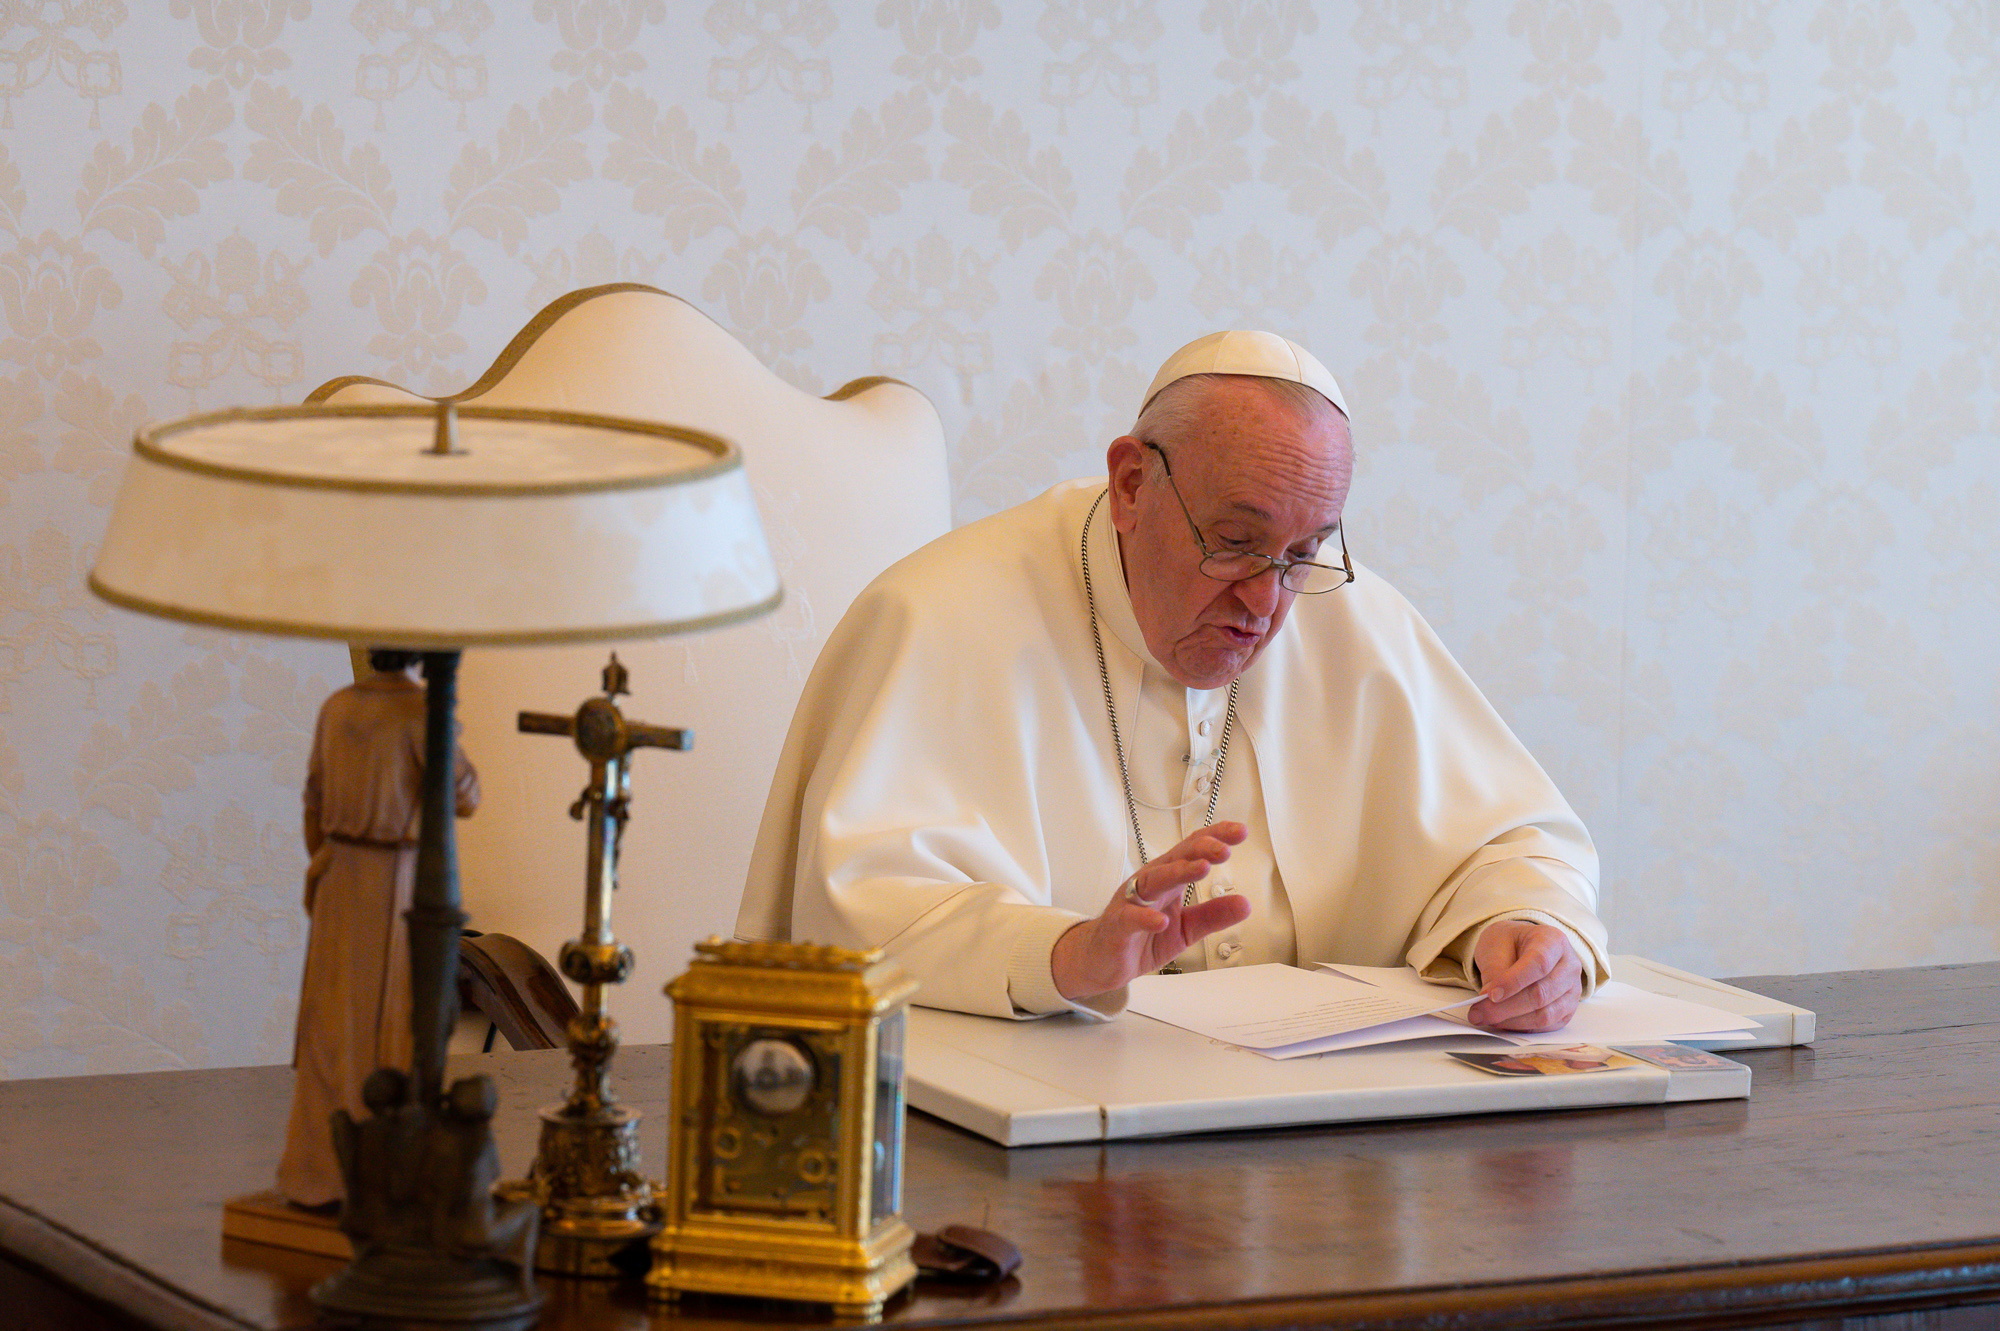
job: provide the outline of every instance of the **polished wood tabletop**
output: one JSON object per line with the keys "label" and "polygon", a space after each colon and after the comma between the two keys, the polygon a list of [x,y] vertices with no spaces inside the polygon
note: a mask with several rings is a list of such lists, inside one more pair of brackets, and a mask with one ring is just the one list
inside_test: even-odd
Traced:
{"label": "polished wood tabletop", "polygon": [[[1026,1255],[1020,1273],[997,1289],[968,1292],[926,1283],[888,1312],[889,1324],[1075,1323],[1107,1327],[1785,1325],[2000,1301],[2000,964],[1743,979],[1739,984],[1819,1012],[1816,1046],[1740,1053],[1755,1075],[1752,1100],[1496,1115],[1007,1150],[920,1114],[910,1116],[906,1216],[920,1229],[967,1221],[1010,1236]],[[70,1327],[283,1328],[312,1324],[304,1290],[335,1263],[219,1239],[222,1201],[269,1185],[280,1146],[291,1073],[271,1067],[0,1083],[0,1313]],[[547,1328],[619,1329],[822,1322],[808,1310],[714,1300],[654,1310],[637,1287],[544,1279]],[[466,1060],[501,1083],[500,1148],[517,1173],[532,1152],[538,1106],[558,1100],[567,1080],[562,1054],[557,1051]],[[647,1111],[646,1163],[663,1162],[667,1050],[640,1046],[620,1053],[620,1097]],[[1971,1306],[1892,1324],[1957,1327],[2000,1323],[2000,1307]]]}

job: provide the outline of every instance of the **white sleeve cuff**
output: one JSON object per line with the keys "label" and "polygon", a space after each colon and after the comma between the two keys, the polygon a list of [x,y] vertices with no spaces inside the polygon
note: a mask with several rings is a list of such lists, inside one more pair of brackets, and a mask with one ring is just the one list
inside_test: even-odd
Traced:
{"label": "white sleeve cuff", "polygon": [[1058,939],[1084,917],[1066,911],[1052,910],[1037,913],[1039,918],[1016,934],[1007,968],[1008,995],[1017,1016],[1038,1017],[1070,1012],[1096,1020],[1108,1020],[1124,1010],[1128,993],[1124,987],[1102,994],[1089,996],[1087,1001],[1073,1001],[1061,996],[1052,973],[1052,951]]}

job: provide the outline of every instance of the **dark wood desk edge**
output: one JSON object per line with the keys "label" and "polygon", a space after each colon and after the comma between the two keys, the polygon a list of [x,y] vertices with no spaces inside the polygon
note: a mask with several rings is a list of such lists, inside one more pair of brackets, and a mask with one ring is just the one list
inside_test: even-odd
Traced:
{"label": "dark wood desk edge", "polygon": [[[1513,1331],[1547,1327],[1703,1328],[1893,1313],[2000,1298],[2000,1242],[1887,1249],[1777,1262],[1733,1263],[1603,1276],[1462,1286],[1442,1285],[1383,1293],[1314,1296],[1144,1309],[1054,1312],[1020,1320],[1032,1327],[1078,1326],[1097,1331],[1262,1331],[1266,1328],[1378,1329]],[[44,1280],[160,1331],[258,1331],[254,1324],[220,1308],[186,1296],[48,1219],[0,1197],[0,1253]]]}
{"label": "dark wood desk edge", "polygon": [[[1433,1266],[1428,1287],[1338,1294],[1314,1293],[1168,1306],[1094,1310],[1086,1304],[1011,1315],[1005,1303],[953,1311],[926,1299],[905,1324],[1014,1326],[1035,1331],[1066,1325],[1105,1331],[1190,1331],[1194,1328],[1373,1328],[1380,1331],[1524,1331],[1528,1327],[1715,1328],[1902,1313],[1951,1305],[2000,1304],[2000,1236],[1935,1243],[1860,1247],[1821,1246],[1816,1256],[1677,1267],[1665,1266],[1539,1279],[1447,1283],[1448,1266]],[[107,1329],[166,1327],[178,1331],[252,1331],[262,1324],[184,1294],[34,1209],[0,1195],[0,1266],[30,1274],[108,1314]],[[1759,989],[1758,978],[1801,982],[1837,980],[1838,976],[1752,977],[1732,982]],[[673,1321],[669,1315],[645,1321],[661,1331]],[[1856,1233],[1849,1237],[1866,1244],[1878,1235]]]}
{"label": "dark wood desk edge", "polygon": [[1259,1331],[1268,1328],[1325,1328],[1329,1331],[1394,1331],[1398,1329],[1504,1331],[1569,1327],[1691,1328],[1790,1323],[1900,1312],[1980,1301],[1980,1294],[2000,1299],[2000,1242],[1888,1250],[1781,1262],[1722,1265],[1571,1279],[1409,1289],[1388,1293],[1305,1297],[1165,1308],[1056,1313],[1023,1320],[1035,1328],[1070,1326],[1103,1331]]}
{"label": "dark wood desk edge", "polygon": [[0,1197],[0,1256],[52,1286],[68,1291],[87,1303],[99,1305],[162,1331],[258,1331],[254,1324],[179,1291],[43,1215],[8,1198]]}

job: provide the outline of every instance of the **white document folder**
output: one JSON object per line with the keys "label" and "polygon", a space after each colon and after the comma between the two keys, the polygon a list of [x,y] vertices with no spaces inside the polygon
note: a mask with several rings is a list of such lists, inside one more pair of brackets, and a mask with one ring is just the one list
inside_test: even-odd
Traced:
{"label": "white document folder", "polygon": [[[1749,1096],[1749,1077],[1676,1074],[1652,1065],[1570,1076],[1497,1078],[1459,1063],[1443,1054],[1447,1048],[1501,1048],[1467,1035],[1279,1061],[1134,1014],[1103,1024],[1066,1016],[1036,1021],[1010,1021],[918,1007],[910,1010],[906,1084],[909,1104],[1007,1146],[1180,1134],[1229,1129]],[[1634,957],[1617,957],[1614,973],[1625,982],[1737,1012],[1755,1021],[1758,1034],[1734,1048],[1810,1043],[1814,1030],[1811,1012]]]}

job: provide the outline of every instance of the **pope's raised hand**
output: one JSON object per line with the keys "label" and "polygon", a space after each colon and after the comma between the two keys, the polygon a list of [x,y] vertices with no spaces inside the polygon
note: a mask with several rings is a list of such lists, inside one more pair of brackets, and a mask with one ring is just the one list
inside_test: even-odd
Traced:
{"label": "pope's raised hand", "polygon": [[1221,822],[1196,832],[1168,852],[1152,860],[1120,886],[1099,916],[1074,925],[1057,940],[1050,961],[1057,990],[1066,998],[1076,1000],[1119,989],[1138,976],[1156,971],[1206,936],[1240,922],[1251,912],[1248,901],[1231,893],[1189,906],[1184,905],[1184,889],[1229,857],[1231,847],[1243,842],[1247,831],[1241,823]]}

